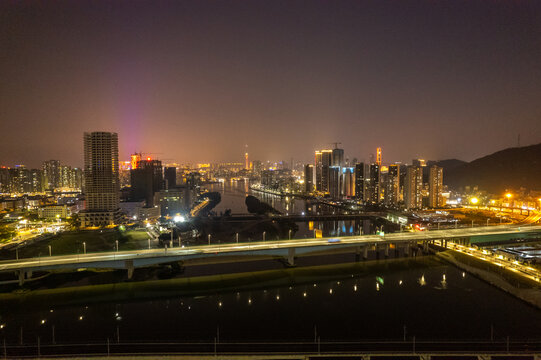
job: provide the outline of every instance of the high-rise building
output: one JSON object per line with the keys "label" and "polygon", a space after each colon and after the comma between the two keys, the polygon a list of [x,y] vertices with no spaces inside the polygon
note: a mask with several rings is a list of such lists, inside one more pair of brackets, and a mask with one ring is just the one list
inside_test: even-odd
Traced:
{"label": "high-rise building", "polygon": [[329,167],[332,166],[333,156],[333,150],[323,150],[315,152],[315,161],[316,183],[316,190],[323,192],[329,192]]}
{"label": "high-rise building", "polygon": [[382,148],[380,147],[379,146],[376,150],[376,164],[380,166],[381,168],[382,164]]}
{"label": "high-rise building", "polygon": [[357,201],[364,202],[366,201],[365,192],[367,177],[366,175],[367,173],[366,167],[364,163],[356,163],[355,166],[355,198]]}
{"label": "high-rise building", "polygon": [[384,195],[384,201],[385,205],[390,206],[396,206],[399,201],[400,179],[400,166],[397,164],[389,165],[385,183],[384,188],[385,186]]}
{"label": "high-rise building", "polygon": [[315,169],[315,182],[316,190],[318,191],[322,191],[322,155],[321,151],[315,151],[315,161],[314,165]]}
{"label": "high-rise building", "polygon": [[306,164],[304,168],[304,176],[305,192],[307,193],[311,193],[314,189],[314,165],[310,164]]}
{"label": "high-rise building", "polygon": [[367,189],[368,201],[374,204],[376,204],[380,202],[379,196],[380,192],[380,166],[376,163],[374,163],[369,165],[369,177]]}
{"label": "high-rise building", "polygon": [[245,170],[249,170],[250,169],[249,156],[248,152],[246,152],[245,155]]}
{"label": "high-rise building", "polygon": [[12,193],[28,193],[32,192],[32,182],[30,170],[23,165],[16,165],[14,169],[10,169],[12,174],[11,176],[12,180]]}
{"label": "high-rise building", "polygon": [[422,167],[413,165],[407,167],[406,172],[406,176],[404,186],[404,200],[405,206],[407,210],[416,209],[422,208]]}
{"label": "high-rise building", "polygon": [[351,198],[355,196],[355,169],[352,167],[344,167],[340,170],[342,170],[342,174],[341,191],[342,196],[346,198]]}
{"label": "high-rise building", "polygon": [[164,188],[167,189],[174,189],[176,186],[176,167],[165,167],[164,170],[164,178],[165,184]]}
{"label": "high-rise building", "polygon": [[130,156],[131,168],[131,170],[136,169],[138,165],[142,158],[142,154],[140,153],[135,153]]}
{"label": "high-rise building", "polygon": [[39,169],[34,169],[30,170],[31,174],[32,192],[36,193],[40,193],[45,191],[45,183],[44,178],[43,171]]}
{"label": "high-rise building", "polygon": [[321,174],[322,182],[321,191],[329,193],[330,192],[329,187],[329,169],[331,165],[332,167],[332,150],[323,150],[321,151],[322,163],[321,167],[322,169]]}
{"label": "high-rise building", "polygon": [[43,162],[43,170],[46,183],[46,190],[53,190],[56,188],[61,187],[60,161],[56,160],[51,160]]}
{"label": "high-rise building", "polygon": [[342,167],[345,166],[344,155],[344,150],[342,149],[336,148],[332,150],[332,161],[331,165],[334,166]]}
{"label": "high-rise building", "polygon": [[440,207],[444,205],[443,200],[442,191],[443,193],[443,168],[436,165],[430,166],[429,179],[429,207],[436,208]]}
{"label": "high-rise building", "polygon": [[150,158],[146,158],[148,159],[139,161],[136,168],[131,170],[131,192],[130,196],[132,201],[139,201],[144,199],[147,207],[154,207],[154,197],[156,193],[163,189],[163,181],[162,164],[160,160],[153,160]]}
{"label": "high-rise building", "polygon": [[118,148],[118,138],[117,133],[103,132],[92,132],[88,133],[84,133],[84,169],[86,201],[85,206],[85,210],[81,212],[81,224],[83,227],[94,226],[103,226],[112,225],[118,222],[120,214],[119,203],[119,179]]}
{"label": "high-rise building", "polygon": [[328,176],[329,180],[328,191],[330,195],[331,198],[335,199],[339,199],[341,196],[341,176],[340,167],[336,166],[330,166],[328,170]]}

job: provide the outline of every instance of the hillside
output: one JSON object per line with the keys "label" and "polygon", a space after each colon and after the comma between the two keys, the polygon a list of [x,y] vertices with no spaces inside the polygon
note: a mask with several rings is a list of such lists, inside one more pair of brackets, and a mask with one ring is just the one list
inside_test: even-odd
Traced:
{"label": "hillside", "polygon": [[[472,186],[479,186],[480,190],[485,190],[490,193],[497,194],[509,189],[518,189],[522,187],[531,190],[541,190],[541,144],[515,148],[509,148],[475,160],[468,163],[464,163],[454,167],[448,167],[446,172],[444,169],[444,183],[453,189],[469,185]],[[456,164],[456,161],[451,160],[451,163]]]}

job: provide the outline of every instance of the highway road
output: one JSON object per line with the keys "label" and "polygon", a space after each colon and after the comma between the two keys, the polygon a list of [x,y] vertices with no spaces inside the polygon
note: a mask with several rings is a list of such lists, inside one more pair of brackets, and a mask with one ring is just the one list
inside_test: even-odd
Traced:
{"label": "highway road", "polygon": [[174,247],[167,249],[147,249],[113,252],[106,252],[68,255],[0,261],[0,271],[27,269],[35,269],[66,266],[71,267],[92,267],[92,264],[103,263],[112,262],[118,263],[130,260],[155,259],[156,263],[182,260],[182,257],[202,257],[210,255],[244,255],[252,255],[257,251],[310,247],[333,247],[359,245],[371,245],[379,243],[391,243],[427,241],[485,235],[527,233],[541,231],[541,225],[496,225],[492,226],[425,231],[392,233],[383,235],[368,235],[344,237],[297,239],[274,241],[201,245],[189,247]]}

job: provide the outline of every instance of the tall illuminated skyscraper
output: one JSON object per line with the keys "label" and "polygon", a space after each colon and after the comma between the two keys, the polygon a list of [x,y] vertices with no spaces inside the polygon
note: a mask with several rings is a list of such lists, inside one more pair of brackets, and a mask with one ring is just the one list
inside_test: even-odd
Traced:
{"label": "tall illuminated skyscraper", "polygon": [[385,189],[384,192],[384,199],[385,205],[390,206],[394,206],[398,204],[399,198],[399,192],[400,168],[398,164],[389,165],[385,183],[384,184]]}
{"label": "tall illuminated skyscraper", "polygon": [[367,198],[370,203],[376,204],[380,202],[379,196],[380,192],[380,166],[376,163],[374,163],[369,165],[369,177],[367,189]]}
{"label": "tall illuminated skyscraper", "polygon": [[422,192],[423,176],[422,167],[413,165],[407,167],[405,180],[404,187],[404,199],[405,205],[407,210],[416,209],[422,208]]}
{"label": "tall illuminated skyscraper", "polygon": [[380,166],[381,168],[382,162],[382,148],[380,147],[379,146],[376,150],[376,164]]}
{"label": "tall illuminated skyscraper", "polygon": [[58,187],[61,187],[60,161],[56,160],[51,160],[43,162],[43,171],[45,179],[45,187],[49,190],[53,190]]}
{"label": "tall illuminated skyscraper", "polygon": [[117,133],[103,132],[93,132],[89,133],[84,133],[84,158],[85,192],[86,196],[85,209],[81,214],[81,223],[83,227],[94,226],[103,226],[112,225],[118,222],[120,216],[119,201],[119,174],[118,151],[118,140]]}
{"label": "tall illuminated skyscraper", "polygon": [[429,175],[429,207],[436,208],[443,206],[443,198],[442,194],[443,190],[443,168],[436,165],[430,166]]}

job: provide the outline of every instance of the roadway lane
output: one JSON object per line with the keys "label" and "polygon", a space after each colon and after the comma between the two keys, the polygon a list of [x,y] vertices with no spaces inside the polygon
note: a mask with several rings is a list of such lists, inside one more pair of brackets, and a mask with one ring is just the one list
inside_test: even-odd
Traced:
{"label": "roadway lane", "polygon": [[367,235],[346,237],[299,239],[258,242],[202,245],[186,248],[154,249],[80,254],[2,261],[0,263],[0,271],[27,269],[39,270],[38,269],[52,266],[81,264],[81,267],[91,267],[91,263],[106,262],[116,262],[130,260],[154,258],[163,258],[163,262],[174,261],[174,259],[167,259],[195,255],[235,253],[250,252],[277,249],[299,248],[304,247],[355,245],[363,245],[381,243],[394,243],[420,241],[427,241],[484,235],[491,235],[541,231],[541,226],[537,225],[496,225],[490,226],[414,232],[394,233],[383,235]]}

